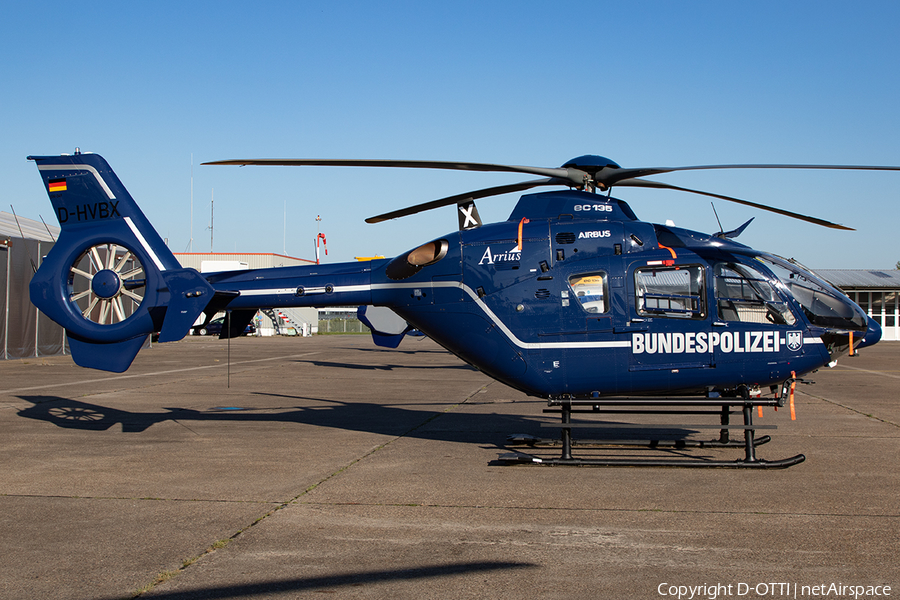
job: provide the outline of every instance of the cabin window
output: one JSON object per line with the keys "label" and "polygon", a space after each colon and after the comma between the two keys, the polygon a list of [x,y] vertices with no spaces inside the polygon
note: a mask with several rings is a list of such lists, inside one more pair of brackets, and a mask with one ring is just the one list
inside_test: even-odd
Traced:
{"label": "cabin window", "polygon": [[763,324],[768,323],[775,324],[792,325],[797,321],[788,307],[762,273],[746,265],[730,263],[718,263],[715,267],[715,290],[718,313],[720,320]]}
{"label": "cabin window", "polygon": [[640,315],[690,319],[701,319],[706,317],[705,296],[704,267],[697,265],[690,266],[642,268],[635,270],[636,309]]}
{"label": "cabin window", "polygon": [[580,304],[584,310],[590,313],[604,313],[608,312],[608,295],[607,290],[608,284],[606,272],[592,272],[590,273],[578,274],[570,276],[568,280],[569,285],[575,298]]}

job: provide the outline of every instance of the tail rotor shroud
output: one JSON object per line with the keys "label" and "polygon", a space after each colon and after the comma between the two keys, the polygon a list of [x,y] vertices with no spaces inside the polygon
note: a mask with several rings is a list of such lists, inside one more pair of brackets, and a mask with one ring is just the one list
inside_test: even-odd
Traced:
{"label": "tail rotor shroud", "polygon": [[79,256],[69,270],[68,282],[69,302],[73,305],[73,309],[79,311],[86,320],[99,325],[112,325],[124,322],[133,316],[140,308],[143,303],[146,290],[146,278],[143,265],[133,249],[111,242],[93,244]]}

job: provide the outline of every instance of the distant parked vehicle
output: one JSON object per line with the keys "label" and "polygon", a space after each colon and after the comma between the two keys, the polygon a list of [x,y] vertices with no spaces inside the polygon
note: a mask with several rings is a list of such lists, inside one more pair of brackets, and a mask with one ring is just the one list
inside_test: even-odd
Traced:
{"label": "distant parked vehicle", "polygon": [[[220,335],[224,325],[225,317],[219,317],[207,323],[193,327],[191,331],[192,335],[199,335],[203,336],[208,335]],[[256,335],[256,328],[254,324],[250,323],[246,327],[241,335]]]}

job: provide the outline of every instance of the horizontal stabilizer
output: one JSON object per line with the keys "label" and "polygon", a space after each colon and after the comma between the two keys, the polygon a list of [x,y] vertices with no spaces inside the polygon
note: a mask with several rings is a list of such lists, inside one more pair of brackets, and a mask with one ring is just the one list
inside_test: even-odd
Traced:
{"label": "horizontal stabilizer", "polygon": [[213,298],[215,289],[194,268],[164,271],[162,275],[170,293],[171,298],[159,337],[160,342],[176,341],[182,339],[196,320]]}

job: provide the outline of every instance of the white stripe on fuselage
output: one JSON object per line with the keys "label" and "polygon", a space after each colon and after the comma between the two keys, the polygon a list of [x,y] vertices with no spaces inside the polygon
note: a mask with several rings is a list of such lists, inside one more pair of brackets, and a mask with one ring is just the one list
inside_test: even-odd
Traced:
{"label": "white stripe on fuselage", "polygon": [[[631,340],[609,341],[562,342],[526,342],[518,338],[472,289],[462,282],[411,282],[407,283],[389,283],[381,284],[342,286],[334,286],[333,294],[367,291],[402,289],[458,288],[464,291],[470,298],[515,346],[524,349],[550,349],[631,348]],[[241,296],[282,295],[296,295],[296,288],[276,288],[274,289],[248,290],[241,290]],[[304,295],[324,293],[324,286],[315,288],[304,288]],[[817,343],[822,343],[821,339],[816,337],[803,338],[804,344]]]}
{"label": "white stripe on fuselage", "polygon": [[[262,289],[240,290],[241,296],[283,295],[297,295],[298,287],[293,288],[282,288]],[[361,285],[339,286],[334,286],[333,293],[347,293],[368,291],[373,287],[367,284]],[[323,294],[327,292],[324,286],[316,287],[310,287],[298,286],[303,288],[303,295],[301,296]]]}
{"label": "white stripe on fuselage", "polygon": [[[519,339],[483,301],[474,291],[462,282],[432,282],[431,287],[458,288],[464,291],[481,309],[485,314],[507,337],[513,344],[522,349],[563,349],[586,348],[627,348],[631,345],[630,341],[601,341],[579,342],[526,342]],[[406,289],[428,287],[415,283],[408,283],[404,284],[373,284],[371,289],[392,289],[401,288]]]}

